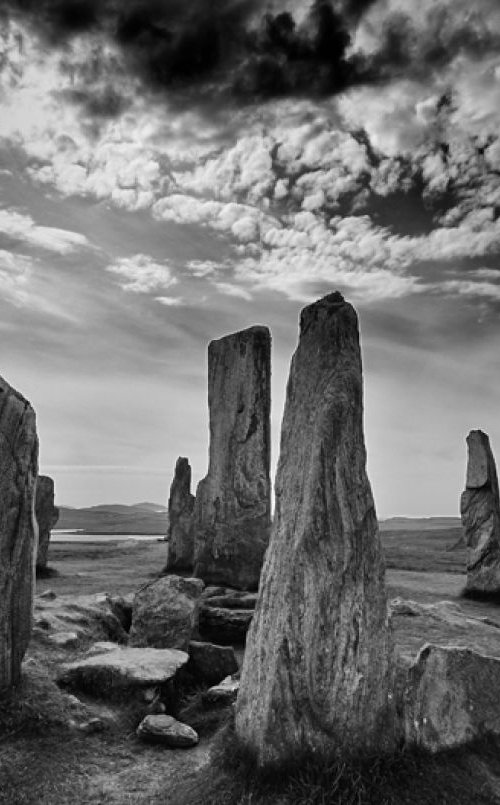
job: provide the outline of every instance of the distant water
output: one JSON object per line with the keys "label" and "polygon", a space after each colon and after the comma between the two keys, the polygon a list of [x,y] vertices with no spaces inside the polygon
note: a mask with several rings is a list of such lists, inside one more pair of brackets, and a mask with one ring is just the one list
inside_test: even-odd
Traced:
{"label": "distant water", "polygon": [[163,539],[161,534],[101,534],[97,533],[93,534],[85,534],[78,529],[56,530],[51,531],[51,542],[58,543],[62,542],[69,543],[76,542],[80,543],[95,542],[117,542],[133,540],[140,541],[155,541]]}

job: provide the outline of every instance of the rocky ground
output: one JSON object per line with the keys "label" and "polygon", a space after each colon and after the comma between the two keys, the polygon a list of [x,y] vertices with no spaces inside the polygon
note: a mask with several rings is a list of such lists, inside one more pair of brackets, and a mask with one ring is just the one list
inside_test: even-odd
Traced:
{"label": "rocky ground", "polygon": [[[58,688],[53,682],[65,664],[80,659],[97,640],[123,643],[127,619],[117,603],[154,578],[164,563],[165,543],[145,542],[52,544],[49,562],[54,574],[38,580],[34,635],[25,661],[25,678],[17,699],[0,709],[0,802],[9,805],[56,805],[98,803],[118,805],[212,803],[308,803],[328,801],[274,793],[268,800],[244,799],[228,786],[211,800],[208,795],[215,727],[223,717],[223,711],[200,708],[197,692],[187,690],[179,708],[183,721],[197,728],[201,741],[191,749],[168,749],[140,741],[134,732],[147,707],[128,694],[116,700],[79,691],[77,702],[70,691]],[[389,594],[393,602],[396,641],[402,654],[412,657],[424,642],[466,646],[500,658],[500,607],[492,603],[470,601],[461,597],[465,581],[463,548],[455,547],[461,532],[452,529],[436,532],[394,531],[383,534]],[[442,793],[437,798],[435,785],[427,800],[409,784],[399,793],[397,802],[500,803],[500,767],[498,750],[475,749],[462,754],[459,760],[429,761],[429,783],[434,772]],[[367,795],[361,802],[390,802]],[[235,652],[240,663],[243,651],[241,645]]]}

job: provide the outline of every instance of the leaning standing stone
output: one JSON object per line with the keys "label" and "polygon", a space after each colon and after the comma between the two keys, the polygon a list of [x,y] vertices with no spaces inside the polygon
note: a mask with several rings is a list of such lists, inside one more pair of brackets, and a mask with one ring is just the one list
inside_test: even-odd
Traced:
{"label": "leaning standing stone", "polygon": [[191,468],[187,458],[179,457],[176,462],[174,478],[171,485],[168,506],[169,523],[167,536],[168,546],[167,570],[193,569],[194,559],[193,511],[195,499],[191,492]]}
{"label": "leaning standing stone", "polygon": [[37,543],[37,529],[34,511],[34,502],[38,455],[38,444],[35,413],[30,404],[4,380],[0,377],[0,691],[16,684],[20,676],[21,663],[30,639],[33,601],[35,558]]}
{"label": "leaning standing stone", "polygon": [[47,566],[49,543],[50,542],[51,530],[57,522],[59,516],[59,512],[58,508],[54,506],[54,482],[51,477],[40,475],[37,480],[35,509],[39,532],[38,547],[36,565],[38,569],[43,569]]}
{"label": "leaning standing stone", "polygon": [[495,463],[487,435],[479,430],[472,430],[467,437],[468,456],[466,488],[461,497],[461,515],[467,543],[467,574],[466,593],[500,593],[500,507],[499,488]]}
{"label": "leaning standing stone", "polygon": [[356,312],[336,292],[305,308],[301,314],[299,343],[291,364],[281,436],[280,458],[277,472],[275,518],[261,579],[255,616],[249,631],[236,710],[236,732],[241,743],[253,754],[259,766],[285,762],[302,753],[344,753],[382,752],[393,747],[391,692],[391,641],[387,609],[384,566],[373,499],[365,468],[366,460],[363,432],[362,373]]}
{"label": "leaning standing stone", "polygon": [[255,326],[210,343],[208,351],[210,442],[208,475],[198,484],[195,507],[195,575],[212,584],[223,584],[241,589],[257,589],[264,554],[269,540],[270,518],[270,333],[266,327]]}

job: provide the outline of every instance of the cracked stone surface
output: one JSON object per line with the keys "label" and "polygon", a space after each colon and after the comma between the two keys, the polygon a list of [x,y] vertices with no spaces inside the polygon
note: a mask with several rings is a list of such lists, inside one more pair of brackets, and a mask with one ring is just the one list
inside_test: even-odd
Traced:
{"label": "cracked stone surface", "polygon": [[256,589],[269,536],[270,522],[270,360],[271,338],[267,327],[255,326],[209,343],[208,353],[208,391],[210,434],[209,463],[208,475],[198,484],[194,514],[195,530],[195,574],[207,583],[228,585],[240,589]]}
{"label": "cracked stone surface", "polygon": [[276,505],[271,537],[262,573],[256,609],[248,635],[236,711],[236,733],[260,766],[289,761],[295,754],[307,751],[331,753],[336,746],[344,753],[382,752],[393,748],[394,734],[392,679],[392,645],[385,586],[385,572],[373,498],[367,475],[363,430],[362,373],[356,312],[337,292],[302,310],[299,343],[292,360],[282,427],[280,454],[276,480]]}
{"label": "cracked stone surface", "polygon": [[0,690],[9,688],[19,680],[21,663],[31,635],[34,586],[35,555],[37,544],[37,527],[34,512],[35,489],[38,464],[38,444],[35,413],[29,402],[25,399],[4,380],[0,377]]}

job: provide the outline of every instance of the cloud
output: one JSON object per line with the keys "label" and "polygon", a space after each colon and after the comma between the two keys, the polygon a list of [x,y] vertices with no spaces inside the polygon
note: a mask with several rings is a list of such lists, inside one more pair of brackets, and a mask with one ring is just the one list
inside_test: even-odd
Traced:
{"label": "cloud", "polygon": [[17,242],[23,243],[63,255],[69,254],[79,249],[85,248],[90,246],[88,239],[79,233],[57,228],[36,225],[31,217],[11,210],[0,209],[0,234],[5,236]]}
{"label": "cloud", "polygon": [[14,304],[19,305],[23,305],[27,299],[27,285],[33,266],[33,262],[29,257],[13,253],[4,249],[0,249],[0,283],[2,291],[2,296]]}
{"label": "cloud", "polygon": [[147,293],[162,288],[166,289],[177,283],[177,279],[173,276],[171,267],[163,263],[156,262],[149,256],[142,254],[138,254],[130,257],[120,258],[106,267],[106,270],[119,276],[122,280],[120,284],[123,290],[135,293]]}
{"label": "cloud", "polygon": [[173,307],[182,306],[186,304],[185,300],[181,297],[160,296],[155,298],[155,300],[168,307]]}
{"label": "cloud", "polygon": [[233,297],[242,299],[246,301],[251,301],[253,297],[251,293],[247,290],[239,285],[233,284],[226,282],[220,282],[218,281],[213,283],[214,287],[221,293],[225,295]]}

